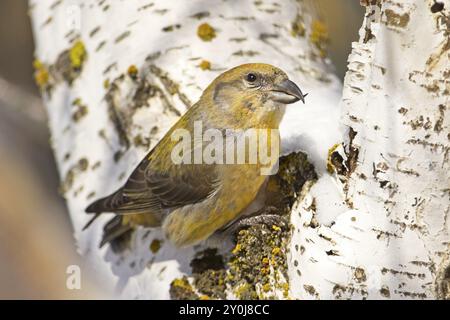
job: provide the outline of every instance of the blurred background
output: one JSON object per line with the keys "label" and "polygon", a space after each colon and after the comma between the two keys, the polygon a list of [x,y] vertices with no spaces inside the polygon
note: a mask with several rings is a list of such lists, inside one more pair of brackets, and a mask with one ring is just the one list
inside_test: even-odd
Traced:
{"label": "blurred background", "polygon": [[[33,41],[26,0],[0,0],[0,299],[54,299],[98,297],[89,280],[82,277],[82,290],[66,290],[66,270],[69,265],[82,265],[81,258],[77,255],[69,216],[62,197],[58,194],[59,178],[49,141],[45,111],[33,79]],[[330,41],[329,54],[335,65],[337,74],[343,79],[352,42],[358,39],[357,33],[363,18],[364,10],[359,4],[359,0],[311,0],[318,11],[320,17],[328,27]]]}
{"label": "blurred background", "polygon": [[66,283],[67,277],[66,270],[69,265],[82,266],[81,258],[77,255],[70,221],[63,198],[58,193],[59,179],[49,140],[45,111],[37,88],[34,83],[32,66],[33,56],[33,41],[26,0],[0,0],[0,7],[0,238],[0,299],[53,299],[98,297],[95,290],[87,277],[82,276],[82,290],[67,290]]}

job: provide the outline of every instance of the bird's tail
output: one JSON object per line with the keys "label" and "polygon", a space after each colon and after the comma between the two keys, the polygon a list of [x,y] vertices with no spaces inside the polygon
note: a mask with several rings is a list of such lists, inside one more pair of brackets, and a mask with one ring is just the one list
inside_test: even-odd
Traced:
{"label": "bird's tail", "polygon": [[[99,245],[101,249],[105,244],[110,243],[113,250],[123,248],[130,238],[133,228],[128,221],[125,222],[122,215],[117,215],[105,224],[103,230],[104,230],[102,239]],[[123,199],[122,194],[122,190],[118,190],[118,191],[106,197],[100,199],[94,202],[85,209],[86,213],[93,213],[94,215],[85,225],[82,230],[86,229],[104,212],[110,212],[115,211],[119,202]]]}
{"label": "bird's tail", "polygon": [[102,239],[99,246],[100,248],[107,243],[110,243],[113,250],[116,251],[121,251],[120,249],[125,247],[123,246],[127,244],[133,230],[133,227],[128,223],[124,223],[122,215],[117,215],[104,225],[103,231],[104,230]]}
{"label": "bird's tail", "polygon": [[[113,249],[123,247],[123,243],[126,243],[130,235],[133,228],[129,223],[124,223],[123,216],[117,215],[108,222],[105,225],[102,239],[99,245],[100,248],[107,243],[110,243]],[[85,209],[86,213],[93,213],[94,215],[83,228],[83,230],[87,229],[103,212],[113,212],[118,208],[123,200],[122,191],[120,188],[118,191],[106,197],[100,199],[92,203]]]}
{"label": "bird's tail", "polygon": [[[106,223],[103,229],[103,234],[102,239],[99,245],[100,248],[104,246],[105,244],[110,243],[114,251],[121,251],[120,248],[125,248],[124,244],[126,244],[130,238],[133,228],[129,223],[124,223],[122,215],[117,215],[110,220]],[[96,213],[92,219],[83,227],[83,231],[89,227],[102,213]]]}
{"label": "bird's tail", "polygon": [[122,194],[122,189],[119,189],[119,190],[110,195],[95,201],[91,204],[85,209],[86,213],[93,213],[97,214],[103,212],[113,212],[121,206],[125,200]]}
{"label": "bird's tail", "polygon": [[95,213],[95,215],[83,226],[82,231],[86,230],[101,214],[102,213]]}

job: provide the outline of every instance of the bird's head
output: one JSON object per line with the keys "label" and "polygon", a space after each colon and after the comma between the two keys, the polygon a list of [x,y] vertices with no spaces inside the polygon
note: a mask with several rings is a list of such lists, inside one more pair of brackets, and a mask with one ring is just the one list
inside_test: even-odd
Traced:
{"label": "bird's head", "polygon": [[226,111],[230,111],[231,114],[248,118],[255,115],[259,118],[269,113],[282,113],[284,110],[283,105],[290,104],[299,101],[304,102],[305,96],[297,85],[289,79],[285,72],[269,64],[255,63],[237,66],[223,73],[214,80],[206,90],[202,98],[210,101],[214,106]]}

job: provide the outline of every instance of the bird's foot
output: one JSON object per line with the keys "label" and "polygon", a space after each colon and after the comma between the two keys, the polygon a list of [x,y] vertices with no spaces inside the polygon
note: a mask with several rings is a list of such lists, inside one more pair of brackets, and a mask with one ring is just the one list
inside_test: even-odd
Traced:
{"label": "bird's foot", "polygon": [[264,214],[262,215],[254,216],[246,218],[244,218],[236,222],[235,225],[238,231],[242,229],[251,227],[252,226],[260,224],[264,224],[269,226],[273,226],[274,225],[280,227],[285,227],[286,223],[285,219],[281,216],[277,214]]}
{"label": "bird's foot", "polygon": [[283,229],[288,226],[286,218],[279,214],[277,208],[268,207],[250,216],[242,218],[232,224],[222,231],[228,234],[237,235],[242,229],[246,229],[256,225],[260,225],[262,224],[271,227],[275,226]]}

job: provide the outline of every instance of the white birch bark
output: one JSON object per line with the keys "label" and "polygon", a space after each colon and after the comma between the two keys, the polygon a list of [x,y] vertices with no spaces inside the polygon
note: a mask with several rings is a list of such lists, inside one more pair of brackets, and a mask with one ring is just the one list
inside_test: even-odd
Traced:
{"label": "white birch bark", "polygon": [[[185,275],[192,281],[191,260],[212,243],[177,251],[163,237],[159,229],[138,230],[132,240],[132,250],[116,254],[108,248],[98,249],[103,224],[111,217],[106,215],[85,232],[80,229],[89,218],[84,212],[86,205],[96,198],[107,194],[121,186],[136,164],[202,91],[213,78],[230,67],[249,62],[267,62],[280,67],[309,94],[306,106],[296,105],[289,107],[281,128],[284,152],[303,150],[308,154],[320,178],[315,184],[307,183],[292,212],[293,231],[288,258],[289,278],[283,280],[271,266],[270,295],[258,289],[259,297],[326,298],[427,298],[445,295],[449,247],[448,114],[448,19],[430,12],[431,1],[390,1],[368,7],[360,42],[354,45],[342,99],[342,123],[356,132],[354,139],[345,139],[345,148],[337,147],[345,163],[334,153],[328,167],[339,173],[327,174],[327,151],[344,139],[338,129],[340,85],[323,55],[322,31],[310,7],[302,1],[267,2],[263,1],[93,1],[29,1],[36,43],[37,75],[48,111],[52,142],[80,253],[89,260],[94,272],[112,289],[124,298],[170,298],[171,283]],[[275,283],[290,283],[287,296]],[[240,297],[227,283],[227,298]],[[230,248],[219,245],[220,252],[225,254]]]}
{"label": "white birch bark", "polygon": [[[372,299],[393,298],[449,298],[450,260],[450,193],[449,152],[450,148],[449,81],[449,1],[409,1],[364,1],[374,3],[367,6],[365,21],[360,30],[360,41],[354,43],[345,80],[342,102],[342,122],[346,127],[345,151],[340,150],[343,161],[335,154],[335,184],[341,195],[342,209],[338,210],[324,191],[324,186],[319,182],[292,213],[293,224],[298,227],[291,241],[292,258],[297,260],[299,274],[291,272],[291,286],[295,296],[302,298],[368,298]],[[311,219],[315,217],[319,223],[311,226]]]}

